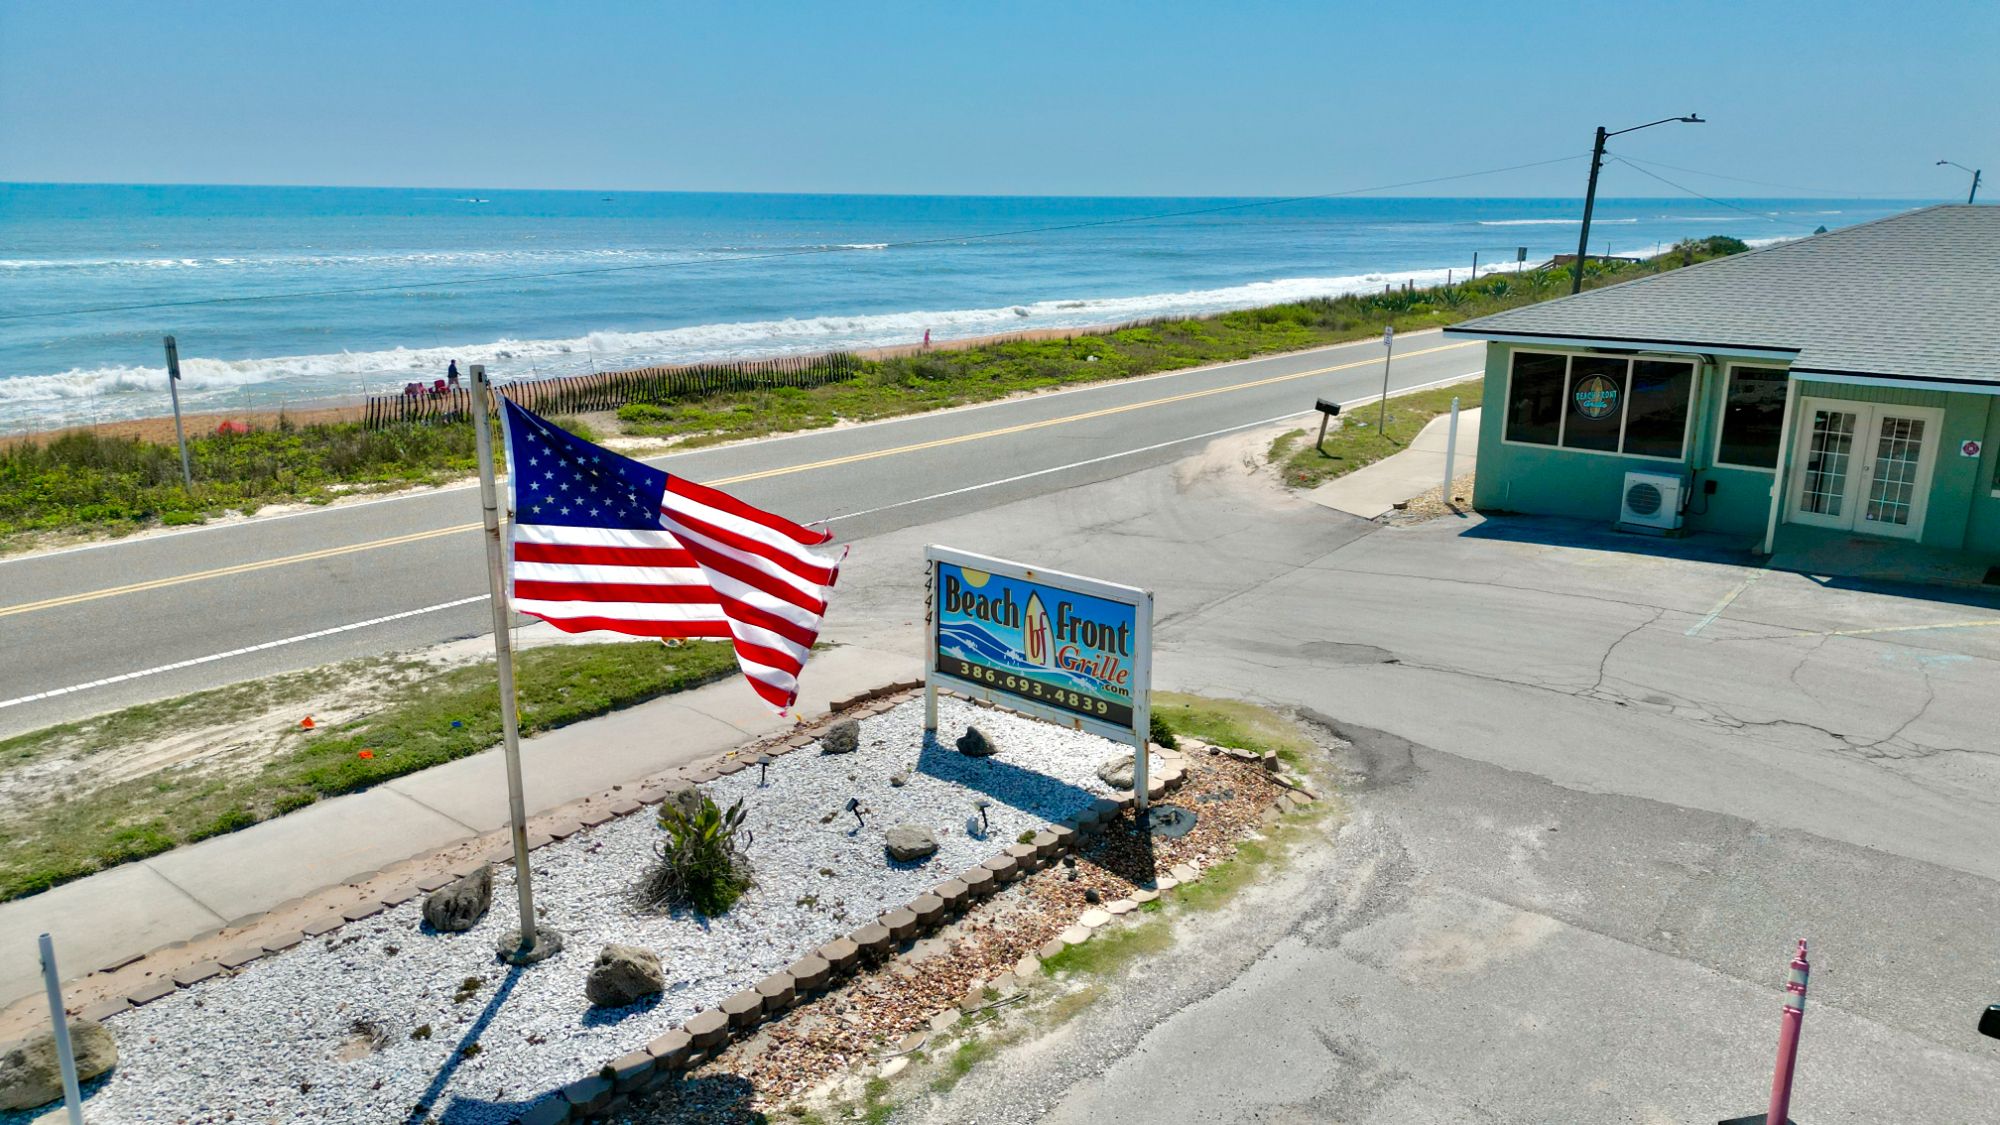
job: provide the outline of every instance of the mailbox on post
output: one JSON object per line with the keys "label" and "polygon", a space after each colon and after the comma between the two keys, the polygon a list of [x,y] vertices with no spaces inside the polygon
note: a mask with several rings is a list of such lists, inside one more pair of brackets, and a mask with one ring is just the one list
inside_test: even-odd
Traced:
{"label": "mailbox on post", "polygon": [[1339,415],[1341,411],[1341,404],[1320,397],[1317,401],[1316,407],[1322,416],[1318,437],[1316,441],[1316,448],[1323,453],[1323,442],[1329,420]]}

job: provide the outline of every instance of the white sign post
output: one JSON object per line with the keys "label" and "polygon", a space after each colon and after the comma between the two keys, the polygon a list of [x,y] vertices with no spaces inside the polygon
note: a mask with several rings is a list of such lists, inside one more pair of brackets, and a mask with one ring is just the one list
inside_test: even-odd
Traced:
{"label": "white sign post", "polygon": [[1452,490],[1454,471],[1455,451],[1458,432],[1460,399],[1455,395],[1451,401],[1451,409],[1447,440],[1443,483],[1444,491],[1442,499],[1447,507],[1451,506],[1453,501]]}
{"label": "white sign post", "polygon": [[40,959],[44,977],[68,1120],[71,1125],[83,1125],[79,1084],[51,935],[43,932],[39,938]]}
{"label": "white sign post", "polygon": [[1393,355],[1394,333],[1393,324],[1384,327],[1383,338],[1385,353],[1384,374],[1382,395],[1378,412],[1378,432],[1385,432],[1386,420],[1386,399],[1389,391],[1391,362]]}
{"label": "white sign post", "polygon": [[968,697],[1135,746],[1134,801],[1142,822],[1147,809],[1152,595],[1149,591],[932,545],[926,552],[928,577],[925,707],[926,731],[937,730],[936,691],[944,685]]}

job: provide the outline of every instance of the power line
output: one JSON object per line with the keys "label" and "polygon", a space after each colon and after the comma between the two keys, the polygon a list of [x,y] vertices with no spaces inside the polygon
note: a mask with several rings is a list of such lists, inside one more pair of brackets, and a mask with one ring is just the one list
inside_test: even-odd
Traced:
{"label": "power line", "polygon": [[[0,314],[0,322],[100,313],[444,289],[456,286],[539,280],[853,252],[850,246],[820,246],[733,256],[513,274],[347,288],[203,298]],[[1381,192],[1535,168],[1584,158],[1582,153],[1501,167],[1312,195],[1257,200],[1194,209],[975,234],[952,235],[878,244],[884,249],[908,249],[934,245],[1020,237],[1204,215]]]}
{"label": "power line", "polygon": [[1813,229],[1803,224],[1781,219],[1766,213],[1753,210],[1709,196],[1652,172],[1617,154],[1607,152],[1612,158],[1642,174],[1685,193],[1715,205],[1743,213],[1771,223],[1803,230]]}
{"label": "power line", "polygon": [[1823,188],[1812,188],[1789,184],[1753,179],[1675,165],[1655,160],[1642,160],[1621,156],[1619,158],[1629,165],[1644,165],[1759,186],[1805,192],[1815,197],[1838,199],[1850,199],[1873,198],[1894,199],[1903,197],[1888,193],[1858,193],[1838,194],[1832,193]]}

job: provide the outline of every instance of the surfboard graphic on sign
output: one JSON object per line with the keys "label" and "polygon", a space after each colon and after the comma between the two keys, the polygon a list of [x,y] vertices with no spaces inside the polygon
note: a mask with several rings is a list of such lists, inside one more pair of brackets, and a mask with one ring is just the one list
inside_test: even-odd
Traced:
{"label": "surfboard graphic on sign", "polygon": [[1022,625],[1023,653],[1027,662],[1045,668],[1053,667],[1053,650],[1050,640],[1048,616],[1037,593],[1031,593],[1026,603]]}

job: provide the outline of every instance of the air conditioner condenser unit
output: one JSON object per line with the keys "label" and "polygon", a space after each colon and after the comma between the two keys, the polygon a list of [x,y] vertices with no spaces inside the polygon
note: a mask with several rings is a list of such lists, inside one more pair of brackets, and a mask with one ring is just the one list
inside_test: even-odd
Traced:
{"label": "air conditioner condenser unit", "polygon": [[1650,534],[1674,534],[1681,530],[1684,501],[1688,488],[1686,477],[1675,473],[1651,471],[1629,471],[1625,474],[1618,525],[1619,529]]}

